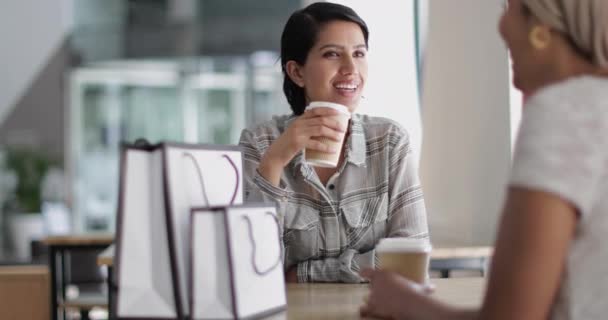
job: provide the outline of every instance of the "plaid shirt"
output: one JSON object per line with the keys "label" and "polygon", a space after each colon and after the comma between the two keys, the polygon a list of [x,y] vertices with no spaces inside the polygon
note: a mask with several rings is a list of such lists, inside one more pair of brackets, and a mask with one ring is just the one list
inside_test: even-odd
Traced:
{"label": "plaid shirt", "polygon": [[295,118],[295,116],[280,116],[254,128],[243,130],[239,144],[243,147],[244,157],[245,201],[262,201],[276,204],[282,227],[286,271],[297,265],[298,282],[361,282],[358,272],[361,268],[377,266],[374,247],[381,238],[396,237],[429,238],[426,214],[422,191],[418,176],[416,159],[410,148],[408,134],[399,125],[387,119],[354,114],[351,120],[344,163],[324,187],[314,169],[304,161],[302,153],[297,154],[284,170],[279,187],[273,186],[257,172],[262,155]]}

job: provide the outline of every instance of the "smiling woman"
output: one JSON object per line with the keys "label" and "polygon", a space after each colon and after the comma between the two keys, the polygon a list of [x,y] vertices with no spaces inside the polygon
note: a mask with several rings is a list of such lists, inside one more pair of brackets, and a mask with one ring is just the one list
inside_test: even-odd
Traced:
{"label": "smiling woman", "polygon": [[[367,79],[367,54],[369,33],[366,23],[349,7],[321,1],[292,14],[285,26],[281,39],[281,60],[284,77],[284,92],[294,114],[276,117],[254,128],[244,130],[240,141],[245,153],[246,200],[276,203],[282,221],[286,277],[288,281],[311,282],[363,282],[358,272],[361,268],[375,266],[375,245],[380,239],[388,237],[407,237],[428,239],[428,228],[422,191],[417,173],[417,160],[412,150],[408,134],[401,126],[388,119],[361,115],[356,113]],[[325,168],[313,166],[305,161],[304,150],[334,154],[339,153],[339,160],[336,167]],[[347,125],[337,120],[339,113],[330,106],[343,105],[351,117]],[[307,109],[311,102],[327,106]],[[336,141],[343,141],[340,148],[335,147]]]}
{"label": "smiling woman", "polygon": [[[356,23],[344,21],[331,21],[326,24],[319,33],[317,43],[310,49],[305,63],[301,64],[293,60],[285,62],[285,71],[293,82],[305,92],[305,101],[330,101],[346,105],[352,113],[358,105],[364,87],[368,69],[366,57],[367,49],[367,42],[360,28]],[[301,110],[294,110],[295,114]]]}

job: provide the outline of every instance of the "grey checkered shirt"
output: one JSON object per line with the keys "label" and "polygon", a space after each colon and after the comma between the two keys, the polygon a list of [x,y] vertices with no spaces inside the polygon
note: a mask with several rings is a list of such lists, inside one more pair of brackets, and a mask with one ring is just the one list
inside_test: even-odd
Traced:
{"label": "grey checkered shirt", "polygon": [[373,248],[381,238],[394,237],[429,238],[428,227],[422,191],[419,181],[416,158],[412,152],[406,131],[393,121],[387,119],[354,114],[351,120],[344,163],[324,187],[314,169],[304,161],[302,153],[298,154],[284,169],[279,187],[274,186],[259,174],[257,169],[263,154],[293,120],[295,116],[279,116],[252,129],[242,131],[240,142],[244,152],[245,197],[247,202],[260,201],[276,204],[281,223],[285,253],[284,266],[286,271],[296,265],[298,282],[360,282],[364,280],[357,273],[362,267],[376,267],[377,261]]}

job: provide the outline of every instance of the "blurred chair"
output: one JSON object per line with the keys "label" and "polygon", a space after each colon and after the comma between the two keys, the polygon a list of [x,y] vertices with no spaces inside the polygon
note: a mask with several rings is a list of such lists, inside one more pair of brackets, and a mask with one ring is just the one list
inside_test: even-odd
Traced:
{"label": "blurred chair", "polygon": [[30,243],[31,260],[31,264],[40,265],[46,265],[48,262],[48,247],[40,240],[32,240]]}
{"label": "blurred chair", "polygon": [[90,250],[92,249],[73,249],[66,253],[65,260],[65,280],[66,288],[65,299],[61,305],[65,309],[79,310],[80,314],[80,319],[85,320],[89,319],[89,311],[95,307],[101,307],[106,308],[108,297],[105,272],[97,263],[97,257],[104,249]]}
{"label": "blurred chair", "polygon": [[471,271],[477,273],[482,277],[486,276],[487,271],[493,251],[493,247],[454,247],[450,248],[437,248],[432,251],[429,268],[431,272],[438,272],[441,278],[450,278],[452,271]]}
{"label": "blurred chair", "polygon": [[51,319],[66,319],[66,314],[78,311],[81,319],[88,319],[90,310],[96,307],[107,309],[108,292],[103,269],[97,265],[97,256],[106,248],[111,245],[114,239],[113,235],[93,234],[79,234],[75,235],[64,235],[50,236],[44,239],[43,243],[49,247],[49,262],[51,278]]}
{"label": "blurred chair", "polygon": [[[85,320],[89,318],[88,313],[93,307],[105,307],[107,304],[107,289],[105,273],[96,263],[97,256],[103,249],[92,250],[90,249],[74,249],[65,254],[65,271],[66,298],[61,307],[72,309],[80,313],[80,318]],[[41,241],[37,240],[32,240],[30,246],[32,259],[31,263],[35,265],[48,263],[49,248]]]}

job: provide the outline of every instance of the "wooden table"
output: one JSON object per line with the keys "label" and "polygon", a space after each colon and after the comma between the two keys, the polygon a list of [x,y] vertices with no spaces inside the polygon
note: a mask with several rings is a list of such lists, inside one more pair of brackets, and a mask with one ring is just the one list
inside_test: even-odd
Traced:
{"label": "wooden table", "polygon": [[42,242],[49,247],[49,266],[51,274],[51,293],[50,297],[51,303],[51,319],[54,320],[58,319],[58,312],[61,311],[61,315],[65,320],[65,310],[59,307],[59,303],[64,304],[66,296],[66,282],[65,255],[72,250],[97,250],[105,248],[111,245],[114,240],[114,236],[110,234],[83,234],[79,235],[70,235],[52,236],[45,238]]}
{"label": "wooden table", "polygon": [[112,245],[107,248],[100,254],[98,256],[97,260],[97,264],[100,266],[104,266],[113,267],[114,253],[115,247],[116,246]]}
{"label": "wooden table", "polygon": [[[269,320],[318,319],[359,319],[358,311],[363,299],[368,293],[368,286],[364,284],[287,284],[287,292],[288,308],[284,312],[265,318]],[[479,307],[482,302],[485,284],[485,278],[474,278],[431,279],[436,286],[436,290],[433,296],[441,301],[452,305],[464,307]]]}
{"label": "wooden table", "polygon": [[[368,295],[368,286],[364,284],[287,284],[287,292],[288,308],[284,312],[268,317],[269,320],[293,319],[347,319],[358,318],[358,310],[364,296]],[[436,286],[436,290],[433,296],[442,301],[456,306],[469,307],[477,307],[481,305],[485,286],[485,278],[480,277],[476,278],[430,279]],[[476,258],[483,257],[487,258],[491,253],[490,249],[474,249],[466,250],[462,248],[447,248],[445,249],[435,249],[432,258],[442,259],[471,257]],[[113,267],[114,246],[110,246],[98,256],[97,264]],[[115,301],[109,301],[109,306],[113,305]],[[110,308],[110,314],[114,311]],[[109,300],[113,298],[112,293]]]}
{"label": "wooden table", "polygon": [[41,266],[21,265],[19,266],[0,266],[0,319],[17,319],[40,320],[48,320],[50,286],[49,275],[49,271],[47,266]]}

